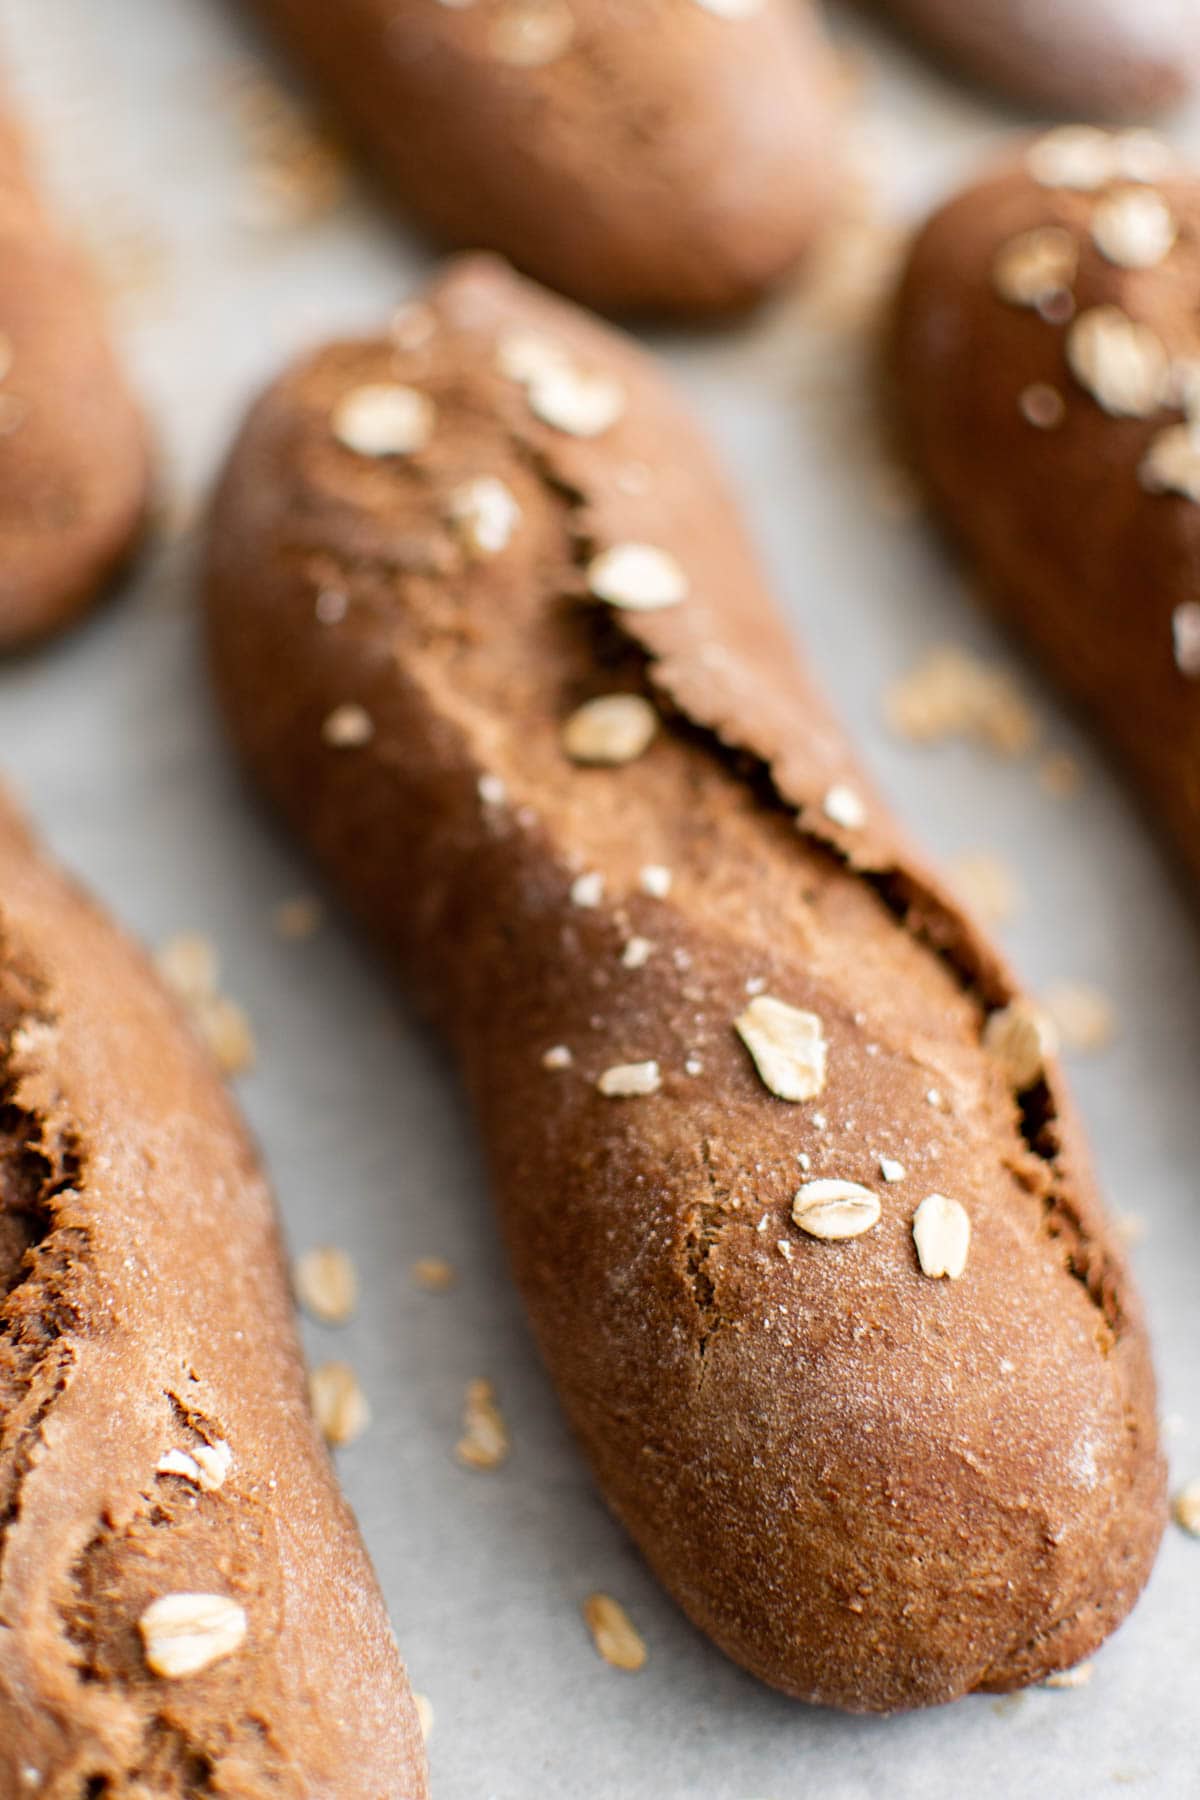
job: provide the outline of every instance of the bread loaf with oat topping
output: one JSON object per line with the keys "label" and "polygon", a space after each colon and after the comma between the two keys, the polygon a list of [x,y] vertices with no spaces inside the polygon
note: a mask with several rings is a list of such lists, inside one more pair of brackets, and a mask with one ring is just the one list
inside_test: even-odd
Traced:
{"label": "bread loaf with oat topping", "polygon": [[1194,297],[1200,273],[1200,195],[1195,178],[1142,137],[1061,129],[949,200],[919,233],[898,292],[891,337],[891,364],[901,428],[915,466],[948,529],[980,575],[980,593],[1027,642],[1118,751],[1194,876],[1200,876],[1200,352]]}
{"label": "bread loaf with oat topping", "polygon": [[412,0],[400,7],[383,0],[254,0],[255,9],[297,53],[407,212],[448,245],[498,250],[542,281],[603,310],[705,315],[745,308],[791,270],[808,247],[836,186],[837,147],[831,59],[808,0],[466,0]]}
{"label": "bread loaf with oat topping", "polygon": [[214,1069],[140,955],[44,857],[7,801],[0,800],[0,1795],[55,1800],[181,1800],[205,1793],[247,1800],[425,1800],[424,1754],[411,1693],[367,1558],[311,1420],[273,1206],[245,1134]]}
{"label": "bread loaf with oat topping", "polygon": [[31,183],[18,131],[0,102],[0,251],[4,270],[0,288],[0,651],[20,648],[67,625],[92,604],[133,549],[146,513],[150,475],[147,432],[107,337],[100,299],[78,256],[64,244]]}
{"label": "bread loaf with oat topping", "polygon": [[213,668],[230,727],[246,763],[455,1047],[487,1146],[508,1247],[543,1356],[606,1498],[689,1616],[746,1668],[795,1696],[853,1710],[890,1711],[1030,1683],[1089,1654],[1130,1608],[1149,1570],[1164,1518],[1149,1350],[1121,1250],[1103,1216],[1060,1076],[1002,962],[907,848],[796,656],[711,457],[658,371],[636,347],[485,259],[456,265],[386,338],[331,344],[289,370],[252,409],[223,476],[211,524],[205,576]]}

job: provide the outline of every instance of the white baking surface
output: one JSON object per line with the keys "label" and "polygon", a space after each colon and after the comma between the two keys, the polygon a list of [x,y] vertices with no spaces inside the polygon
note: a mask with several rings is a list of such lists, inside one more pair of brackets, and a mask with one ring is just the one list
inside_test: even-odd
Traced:
{"label": "white baking surface", "polygon": [[[1171,1527],[1149,1592],[1080,1691],[1033,1691],[890,1721],[849,1719],[792,1704],[745,1677],[695,1633],[652,1580],[592,1489],[533,1352],[498,1246],[472,1131],[444,1059],[391,996],[371,956],[333,917],[310,943],[284,944],[271,931],[272,906],[315,885],[238,786],[211,709],[198,653],[191,545],[153,548],[119,599],[69,640],[0,670],[0,764],[25,795],[57,851],[149,942],[195,927],[219,944],[227,986],[253,1017],[260,1058],[238,1089],[271,1168],[293,1248],[331,1239],[354,1252],[365,1289],[359,1317],[343,1332],[305,1328],[310,1354],[352,1359],[375,1412],[369,1434],[338,1457],[415,1680],[436,1709],[430,1757],[437,1800],[770,1800],[1122,1795],[1167,1799],[1200,1794],[1200,1545]],[[890,738],[882,719],[882,690],[929,643],[949,639],[1008,655],[919,519],[893,524],[864,504],[870,472],[842,423],[854,402],[855,369],[784,307],[741,330],[661,344],[730,462],[787,610],[896,808],[939,855],[992,849],[1020,871],[1029,903],[1003,937],[1033,986],[1068,978],[1098,983],[1116,1004],[1121,1034],[1106,1053],[1075,1063],[1075,1081],[1111,1203],[1146,1223],[1134,1256],[1154,1329],[1175,1482],[1200,1472],[1200,919],[1132,800],[1048,694],[1035,687],[1049,743],[1077,754],[1086,778],[1075,800],[1047,799],[1032,769],[960,745],[922,750]],[[332,216],[292,233],[246,228],[246,165],[222,91],[231,69],[267,55],[218,0],[0,0],[7,57],[41,144],[47,177],[86,237],[137,250],[150,279],[116,302],[119,326],[159,435],[172,489],[201,495],[248,395],[313,337],[370,324],[418,281],[432,259],[360,190]],[[864,99],[890,206],[907,215],[945,189],[1019,121],[948,84],[892,45],[843,19],[844,35],[869,58]],[[452,1460],[464,1384],[478,1375],[495,1382],[514,1440],[509,1466],[488,1476]],[[600,1663],[579,1617],[582,1597],[598,1588],[623,1600],[650,1647],[646,1669],[631,1676]],[[407,1272],[416,1257],[450,1258],[461,1279],[448,1295],[419,1292]],[[1175,122],[1175,136],[1200,138],[1196,119]]]}

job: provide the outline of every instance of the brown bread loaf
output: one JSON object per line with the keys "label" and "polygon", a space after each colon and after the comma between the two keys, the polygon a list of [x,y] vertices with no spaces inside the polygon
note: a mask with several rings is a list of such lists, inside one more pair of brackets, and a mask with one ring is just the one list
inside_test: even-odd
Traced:
{"label": "brown bread loaf", "polygon": [[902,425],[913,459],[945,521],[979,573],[982,593],[1029,643],[1120,752],[1193,872],[1200,877],[1200,431],[1200,333],[1194,298],[1200,278],[1200,190],[1193,175],[1164,167],[1152,139],[1065,127],[953,199],[923,228],[904,274],[895,311],[891,360]]}
{"label": "brown bread loaf", "polygon": [[0,1794],[7,1800],[179,1800],[204,1793],[251,1800],[424,1800],[424,1751],[407,1681],[361,1541],[310,1419],[273,1207],[243,1130],[215,1072],[136,950],[41,854],[7,802],[0,798],[0,1647]]}
{"label": "brown bread loaf", "polygon": [[1190,0],[987,0],[872,0],[873,5],[919,36],[971,78],[1003,90],[1021,102],[1076,117],[1135,121],[1182,99],[1200,77],[1200,12]]}
{"label": "brown bread loaf", "polygon": [[511,1259],[545,1359],[607,1499],[690,1616],[741,1664],[794,1695],[847,1708],[888,1711],[1033,1681],[1091,1652],[1131,1606],[1152,1561],[1163,1518],[1150,1357],[1121,1253],[1103,1217],[1059,1077],[1004,967],[904,846],[794,654],[710,458],[660,375],[637,348],[485,259],[459,264],[382,339],[332,345],[290,370],[253,409],[222,480],[208,543],[207,594],[216,682],[243,757],[455,1045],[489,1151]]}
{"label": "brown bread loaf", "polygon": [[93,603],[135,544],[146,510],[150,472],[146,431],[107,337],[100,299],[77,255],[63,243],[32,186],[17,131],[0,101],[0,454],[0,652],[22,646],[68,624]]}
{"label": "brown bread loaf", "polygon": [[835,142],[830,61],[808,0],[411,0],[400,8],[386,0],[254,0],[255,9],[298,54],[405,209],[444,243],[498,250],[541,280],[602,310],[711,315],[746,306],[793,267],[807,247],[832,194]]}

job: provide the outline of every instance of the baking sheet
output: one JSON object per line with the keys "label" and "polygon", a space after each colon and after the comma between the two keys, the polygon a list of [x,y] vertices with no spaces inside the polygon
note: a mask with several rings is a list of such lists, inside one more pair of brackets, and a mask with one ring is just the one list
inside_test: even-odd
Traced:
{"label": "baking sheet", "polygon": [[[241,791],[212,716],[197,649],[193,535],[178,528],[205,488],[244,402],[289,353],[321,334],[372,324],[422,276],[431,259],[355,185],[330,215],[295,228],[263,227],[229,85],[270,56],[216,0],[2,0],[4,47],[61,204],[117,276],[116,319],[159,434],[175,529],[153,546],[119,601],[64,643],[0,670],[0,765],[23,792],[59,853],[151,944],[187,927],[219,945],[225,986],[250,1013],[260,1053],[238,1090],[271,1168],[294,1249],[331,1239],[353,1252],[365,1289],[358,1317],[342,1332],[304,1328],[313,1358],[345,1356],[358,1368],[375,1414],[369,1433],[338,1457],[417,1685],[435,1707],[431,1760],[438,1800],[668,1800],[694,1794],[724,1800],[1034,1794],[1183,1797],[1200,1793],[1200,1546],[1172,1527],[1147,1596],[1079,1692],[1037,1690],[895,1721],[855,1720],[793,1705],[746,1678],[697,1635],[658,1589],[593,1492],[533,1352],[505,1272],[472,1135],[442,1055],[394,1002],[371,959],[333,915],[310,942],[280,942],[271,909],[315,885]],[[657,339],[728,459],[784,605],[898,811],[940,855],[990,850],[1019,872],[1028,902],[1002,937],[1034,988],[1067,978],[1097,984],[1114,1002],[1120,1032],[1108,1051],[1077,1063],[1073,1074],[1111,1204],[1145,1226],[1134,1255],[1154,1329],[1174,1482],[1200,1474],[1200,921],[1130,797],[1029,674],[1046,748],[1068,749],[1084,770],[1077,797],[1055,801],[1037,785],[1034,757],[1008,762],[961,744],[925,750],[893,738],[882,720],[883,691],[929,644],[950,640],[1008,658],[920,519],[878,504],[878,470],[863,419],[860,341],[819,324],[821,308],[791,298],[735,332]],[[838,30],[859,64],[868,123],[857,133],[888,212],[912,216],[1020,121],[956,89],[885,40],[843,17]],[[465,1384],[478,1375],[494,1381],[514,1440],[508,1465],[485,1476],[452,1460]],[[647,1667],[631,1676],[600,1663],[580,1619],[580,1599],[596,1588],[620,1597],[649,1644]],[[452,1293],[422,1293],[408,1270],[427,1255],[448,1257],[460,1274]],[[1200,144],[1196,116],[1174,121],[1172,136]]]}

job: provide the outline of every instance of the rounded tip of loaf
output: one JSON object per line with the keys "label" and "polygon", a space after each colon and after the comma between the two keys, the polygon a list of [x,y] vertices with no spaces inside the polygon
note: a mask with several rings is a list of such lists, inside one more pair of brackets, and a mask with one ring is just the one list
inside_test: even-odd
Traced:
{"label": "rounded tip of loaf", "polygon": [[985,86],[997,89],[1024,105],[1075,118],[1133,124],[1178,105],[1200,82],[1200,26],[1191,0],[1153,0],[1150,5],[1126,4],[1123,0],[1072,0],[1070,4],[1027,6],[1019,0],[975,0],[967,7],[954,0],[876,0],[877,10],[888,13],[898,25],[917,34],[950,65]]}
{"label": "rounded tip of loaf", "polygon": [[22,649],[67,627],[97,600],[134,549],[146,517],[150,482],[149,436],[107,335],[101,298],[78,256],[62,242],[29,183],[17,135],[10,122],[0,117],[0,179],[8,206],[0,233],[5,268],[0,320],[0,652]]}

